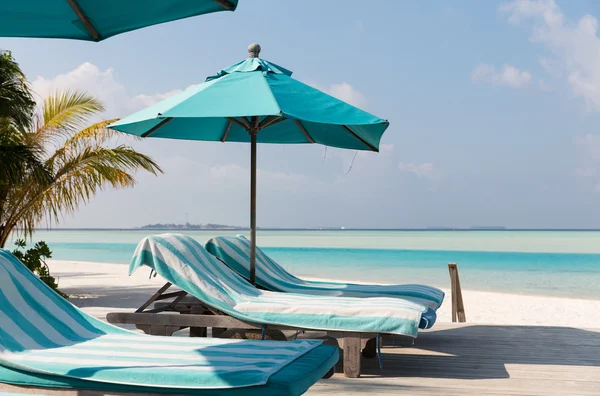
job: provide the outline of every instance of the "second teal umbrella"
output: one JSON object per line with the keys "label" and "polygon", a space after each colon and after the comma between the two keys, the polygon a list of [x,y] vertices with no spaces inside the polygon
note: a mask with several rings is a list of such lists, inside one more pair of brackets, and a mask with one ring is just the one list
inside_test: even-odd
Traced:
{"label": "second teal umbrella", "polygon": [[226,10],[234,11],[239,0],[1,0],[0,5],[0,37],[11,37],[63,38],[96,41],[100,41],[118,34],[170,21]]}

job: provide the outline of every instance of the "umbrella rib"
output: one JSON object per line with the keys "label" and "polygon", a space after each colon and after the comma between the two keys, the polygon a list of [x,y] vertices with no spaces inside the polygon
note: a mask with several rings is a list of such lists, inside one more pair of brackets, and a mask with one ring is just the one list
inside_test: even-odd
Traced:
{"label": "umbrella rib", "polygon": [[370,149],[371,151],[378,152],[378,149],[366,141],[354,132],[347,126],[346,125],[342,125],[343,128],[353,136]]}
{"label": "umbrella rib", "polygon": [[251,125],[249,120],[245,117],[240,117],[241,122],[244,124],[246,129],[249,130],[251,129]]}
{"label": "umbrella rib", "polygon": [[152,134],[157,130],[162,127],[169,122],[173,120],[172,116],[168,118],[166,118],[159,123],[148,131],[142,134],[142,135],[140,136],[144,138],[149,136]]}
{"label": "umbrella rib", "polygon": [[235,118],[233,117],[226,117],[228,120],[236,124],[245,129],[247,128],[246,125],[241,122]]}
{"label": "umbrella rib", "polygon": [[286,120],[286,118],[282,116],[269,116],[263,120],[259,126],[259,129],[264,129],[270,126],[274,125],[278,123]]}
{"label": "umbrella rib", "polygon": [[287,120],[287,118],[285,117],[280,117],[274,121],[273,122],[268,124],[265,128],[268,126],[273,126],[279,123]]}
{"label": "umbrella rib", "polygon": [[308,132],[303,125],[300,120],[296,119],[294,119],[294,121],[303,133],[307,139],[311,144],[316,143]]}
{"label": "umbrella rib", "polygon": [[90,20],[85,14],[77,2],[77,0],[67,0],[68,3],[77,16],[93,39],[97,41],[100,40],[100,36],[98,32],[94,27]]}
{"label": "umbrella rib", "polygon": [[260,122],[259,127],[260,129],[264,129],[265,128],[278,118],[280,117],[278,116],[273,116],[271,115],[266,117]]}
{"label": "umbrella rib", "polygon": [[220,5],[224,8],[228,10],[232,10],[236,8],[235,7],[234,4],[227,0],[214,0],[216,3]]}
{"label": "umbrella rib", "polygon": [[221,139],[221,142],[225,142],[227,138],[231,127],[233,122],[230,118],[225,130],[223,135]]}

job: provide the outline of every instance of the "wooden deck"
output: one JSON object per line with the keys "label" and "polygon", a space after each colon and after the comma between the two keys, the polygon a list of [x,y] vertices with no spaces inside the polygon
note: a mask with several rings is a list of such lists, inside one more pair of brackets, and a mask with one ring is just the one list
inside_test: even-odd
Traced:
{"label": "wooden deck", "polygon": [[339,369],[335,376],[327,380],[322,380],[311,388],[306,395],[399,395],[529,395],[600,395],[600,330],[589,330],[561,327],[475,325],[445,325],[437,324],[434,330],[421,332],[414,346],[397,346],[403,342],[396,341],[396,347],[392,347],[390,340],[385,342],[390,346],[382,348],[383,370],[379,369],[378,359],[363,359],[362,377],[358,379],[345,378]]}

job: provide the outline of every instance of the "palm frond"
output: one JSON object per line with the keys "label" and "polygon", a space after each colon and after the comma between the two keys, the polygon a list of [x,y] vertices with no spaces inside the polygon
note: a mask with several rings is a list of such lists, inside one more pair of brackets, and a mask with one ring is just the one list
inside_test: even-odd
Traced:
{"label": "palm frond", "polygon": [[48,183],[52,180],[52,176],[47,169],[42,158],[43,151],[40,147],[26,139],[26,135],[16,130],[7,119],[0,119],[0,200],[2,200],[2,190],[18,184],[24,177],[29,176],[37,183],[43,184]]}
{"label": "palm frond", "polygon": [[13,214],[6,224],[13,227],[17,226],[27,233],[32,232],[36,224],[45,218],[55,221],[60,221],[62,215],[73,213],[80,205],[88,202],[99,191],[106,187],[119,188],[132,187],[135,183],[133,173],[139,170],[145,170],[155,175],[162,171],[158,165],[149,157],[134,150],[127,146],[119,146],[115,148],[93,147],[87,147],[76,153],[68,150],[59,151],[49,162],[48,166],[54,170],[55,179],[51,186],[44,188],[35,188],[22,191],[20,196],[16,196],[10,201],[18,203],[13,209]]}
{"label": "palm frond", "polygon": [[[48,178],[44,181],[36,176],[36,171],[31,161],[22,167],[18,176],[8,188],[0,183],[0,248],[5,244],[11,231],[17,226],[22,234],[30,236],[41,221],[60,221],[64,215],[74,213],[81,205],[90,201],[97,192],[106,188],[125,188],[135,185],[134,173],[144,171],[156,175],[163,172],[154,160],[126,145],[110,146],[116,144],[116,138],[122,134],[108,130],[106,126],[115,120],[106,120],[82,128],[91,115],[103,109],[101,102],[86,93],[66,91],[52,95],[44,101],[43,108],[33,131],[19,134],[18,144],[4,155],[0,143],[0,170],[4,169],[3,158],[13,166],[17,157],[25,158],[27,149],[39,158],[44,157],[41,165]],[[0,117],[0,134],[2,126]]]}
{"label": "palm frond", "polygon": [[100,145],[104,144],[111,139],[127,136],[127,138],[132,138],[135,140],[141,140],[140,137],[125,134],[121,132],[107,128],[108,125],[119,120],[117,119],[106,120],[98,122],[77,132],[66,141],[64,145],[66,147],[78,147],[82,145]]}
{"label": "palm frond", "polygon": [[0,118],[5,118],[16,128],[21,131],[26,130],[31,124],[35,106],[35,102],[32,96],[29,85],[23,73],[9,51],[0,51]]}
{"label": "palm frond", "polygon": [[42,115],[36,132],[38,140],[42,140],[46,143],[53,139],[74,134],[78,129],[82,128],[92,115],[104,111],[104,106],[97,98],[84,92],[67,90],[62,92],[57,92],[49,96],[44,100],[42,108]]}

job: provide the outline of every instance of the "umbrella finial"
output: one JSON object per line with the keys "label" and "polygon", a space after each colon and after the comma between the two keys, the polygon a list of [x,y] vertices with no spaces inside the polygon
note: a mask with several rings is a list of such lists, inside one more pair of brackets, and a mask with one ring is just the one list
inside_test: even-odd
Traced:
{"label": "umbrella finial", "polygon": [[248,45],[249,58],[259,58],[260,50],[261,52],[261,47],[259,44],[255,43]]}

